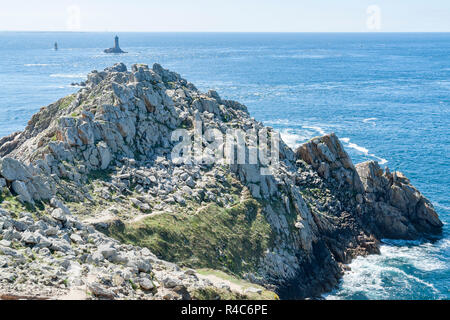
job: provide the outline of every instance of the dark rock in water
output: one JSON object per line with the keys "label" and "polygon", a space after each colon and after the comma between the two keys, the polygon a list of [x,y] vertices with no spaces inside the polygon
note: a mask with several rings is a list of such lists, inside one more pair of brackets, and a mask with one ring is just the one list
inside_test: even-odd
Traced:
{"label": "dark rock in water", "polygon": [[78,87],[85,87],[86,85],[87,84],[83,81],[79,82],[81,83],[74,83],[76,82],[71,83],[71,86]]}
{"label": "dark rock in water", "polygon": [[119,45],[119,38],[117,35],[115,38],[115,44],[113,48],[105,49],[104,52],[107,53],[127,53],[121,49]]}

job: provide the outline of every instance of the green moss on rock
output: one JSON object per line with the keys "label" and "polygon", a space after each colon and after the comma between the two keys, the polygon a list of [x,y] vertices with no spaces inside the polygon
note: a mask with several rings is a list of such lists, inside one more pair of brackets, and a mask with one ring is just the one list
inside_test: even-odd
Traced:
{"label": "green moss on rock", "polygon": [[271,244],[272,238],[272,232],[270,226],[261,212],[260,204],[253,199],[247,199],[230,208],[222,208],[215,204],[211,204],[194,212],[188,213],[184,212],[159,214],[151,216],[136,223],[119,226],[112,226],[109,231],[110,235],[121,241],[132,244],[147,247],[159,257],[188,267],[221,269],[225,271],[239,276],[256,270],[260,259]]}
{"label": "green moss on rock", "polygon": [[62,110],[67,109],[72,102],[73,102],[75,98],[75,94],[73,94],[68,96],[64,98],[63,98],[58,101],[59,109]]}

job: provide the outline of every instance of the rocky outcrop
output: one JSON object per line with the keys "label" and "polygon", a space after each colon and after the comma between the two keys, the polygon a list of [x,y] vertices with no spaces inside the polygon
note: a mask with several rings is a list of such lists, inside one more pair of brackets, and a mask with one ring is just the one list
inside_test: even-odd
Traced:
{"label": "rocky outcrop", "polygon": [[[179,75],[156,64],[151,68],[144,64],[132,65],[130,72],[124,64],[117,64],[102,71],[92,71],[80,91],[44,108],[32,117],[25,130],[0,140],[0,205],[4,213],[0,220],[0,234],[3,238],[0,266],[7,269],[0,291],[14,291],[28,297],[27,286],[19,286],[16,281],[20,266],[24,263],[42,278],[32,289],[61,296],[64,290],[84,288],[99,298],[188,298],[212,284],[198,280],[192,270],[187,272],[176,264],[189,268],[217,268],[278,293],[283,298],[315,297],[337,285],[345,265],[354,257],[378,252],[378,240],[383,237],[414,238],[429,233],[439,233],[441,224],[430,203],[399,173],[381,172],[376,163],[366,163],[354,166],[335,134],[313,139],[294,152],[282,140],[276,154],[280,156],[277,166],[270,166],[259,158],[255,163],[241,164],[213,161],[217,151],[226,152],[225,144],[218,144],[205,153],[197,154],[209,141],[203,140],[193,148],[194,157],[186,164],[171,156],[179,141],[170,139],[173,132],[180,129],[194,136],[197,131],[214,130],[224,135],[232,129],[247,132],[264,130],[266,138],[277,134],[249,116],[246,106],[236,102],[223,99],[214,91],[203,93]],[[254,149],[252,140],[245,138],[244,156]],[[59,258],[65,261],[62,267],[53,267]],[[62,279],[75,273],[74,281]],[[37,255],[39,263],[26,259]],[[49,276],[59,273],[57,283]]]}
{"label": "rocky outcrop", "polygon": [[9,187],[11,192],[18,195],[18,199],[23,203],[35,203],[33,201],[50,200],[53,194],[51,188],[47,179],[41,175],[34,171],[32,167],[27,167],[20,162],[14,159],[6,157],[7,158],[0,159],[0,188]]}
{"label": "rocky outcrop", "polygon": [[[142,248],[120,243],[95,230],[92,226],[83,223],[68,211],[57,207],[47,207],[48,214],[35,219],[30,212],[15,213],[0,208],[0,233],[3,237],[0,241],[0,301],[5,295],[11,299],[25,297],[29,299],[176,299],[195,297],[196,290],[216,287],[209,279],[200,279],[194,270],[183,270],[171,263],[160,260],[146,248]],[[56,206],[59,202],[52,198],[52,204]]]}
{"label": "rocky outcrop", "polygon": [[400,172],[395,172],[391,173],[388,169],[384,170],[374,161],[369,161],[357,165],[356,169],[364,185],[364,197],[367,208],[368,223],[372,226],[374,232],[380,237],[406,239],[414,239],[425,233],[432,234],[440,233],[443,225],[432,205],[417,189],[412,186],[409,180]]}
{"label": "rocky outcrop", "polygon": [[337,183],[337,187],[343,190],[347,190],[361,194],[364,190],[360,178],[357,173],[351,159],[335,134],[331,134],[321,137],[315,138],[299,147],[296,151],[297,158],[303,159],[307,163],[313,167],[324,180],[332,180]]}
{"label": "rocky outcrop", "polygon": [[401,172],[390,172],[387,167],[384,171],[376,161],[369,161],[353,166],[350,158],[335,135],[331,134],[320,138],[316,138],[298,148],[297,156],[313,166],[324,180],[333,182],[333,188],[356,194],[353,205],[357,210],[357,214],[363,226],[378,238],[415,239],[425,234],[436,234],[440,233],[443,225],[432,205],[410,182]]}

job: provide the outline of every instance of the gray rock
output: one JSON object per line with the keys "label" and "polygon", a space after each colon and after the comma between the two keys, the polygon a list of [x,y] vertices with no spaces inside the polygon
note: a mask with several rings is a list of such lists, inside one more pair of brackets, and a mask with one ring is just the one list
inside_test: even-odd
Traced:
{"label": "gray rock", "polygon": [[54,227],[50,227],[44,231],[45,235],[48,236],[54,236],[58,234],[58,228]]}
{"label": "gray rock", "polygon": [[3,239],[6,240],[12,241],[13,240],[20,240],[22,236],[21,233],[18,232],[14,230],[8,230],[3,233]]}
{"label": "gray rock", "polygon": [[181,282],[177,279],[169,277],[165,277],[162,282],[165,288],[173,288],[181,284]]}
{"label": "gray rock", "polygon": [[75,243],[80,244],[84,243],[84,241],[81,236],[80,236],[76,234],[72,234],[70,237],[71,240]]}
{"label": "gray rock", "polygon": [[4,256],[0,256],[0,268],[4,268],[7,267],[10,261],[10,259]]}
{"label": "gray rock", "polygon": [[17,180],[26,181],[32,178],[32,174],[29,171],[23,164],[16,160],[8,157],[1,159],[0,162],[0,173],[5,179],[9,181],[13,181]]}
{"label": "gray rock", "polygon": [[38,243],[38,241],[34,235],[34,234],[28,231],[24,232],[24,233],[22,237],[22,241],[26,244],[30,244],[33,245]]}
{"label": "gray rock", "polygon": [[361,178],[365,190],[366,196],[369,200],[365,209],[372,213],[375,225],[380,237],[411,239],[417,238],[421,232],[432,233],[439,233],[443,225],[432,205],[420,192],[411,185],[409,180],[400,172],[389,173],[389,170],[384,171],[375,161],[367,161],[356,166],[356,170]]}
{"label": "gray rock", "polygon": [[98,252],[94,252],[91,256],[91,259],[93,263],[97,264],[105,260],[105,259],[102,253],[101,253],[97,251]]}
{"label": "gray rock", "polygon": [[30,194],[25,183],[17,180],[12,182],[12,188],[14,191],[14,192],[18,194],[19,198],[22,202],[33,203],[34,203],[33,199]]}
{"label": "gray rock", "polygon": [[68,209],[66,205],[64,205],[62,201],[56,198],[52,198],[50,201],[51,206],[54,208],[58,208],[62,210],[65,215],[70,215],[71,213],[69,209]]}
{"label": "gray rock", "polygon": [[20,232],[23,232],[29,228],[29,227],[26,223],[19,221],[13,220],[12,222],[15,229]]}
{"label": "gray rock", "polygon": [[106,143],[104,142],[100,142],[97,146],[100,157],[101,170],[102,169],[103,170],[107,169],[112,159],[112,156],[110,151]]}
{"label": "gray rock", "polygon": [[107,245],[102,245],[98,247],[98,252],[102,254],[105,259],[110,259],[115,257],[116,255],[117,257],[117,250],[109,245],[110,244],[105,244]]}
{"label": "gray rock", "polygon": [[0,245],[4,247],[10,247],[11,245],[11,241],[10,241],[3,239],[1,240],[0,241]]}
{"label": "gray rock", "polygon": [[106,298],[110,299],[114,298],[114,293],[111,292],[111,291],[104,287],[99,284],[95,283],[91,283],[87,285],[87,286],[90,292],[94,295],[101,298]]}
{"label": "gray rock", "polygon": [[53,210],[51,216],[55,219],[62,222],[66,222],[67,220],[67,219],[66,215],[62,209],[58,208]]}
{"label": "gray rock", "polygon": [[150,279],[145,278],[141,278],[143,279],[140,279],[139,284],[142,289],[145,290],[150,291],[148,290],[153,290],[155,287],[153,283]]}
{"label": "gray rock", "polygon": [[135,258],[134,259],[130,259],[126,266],[130,267],[135,268],[140,272],[148,273],[149,272],[152,270],[152,266],[149,261],[145,260],[146,259]]}
{"label": "gray rock", "polygon": [[66,253],[70,251],[71,249],[70,245],[68,245],[66,241],[64,241],[57,239],[51,239],[51,244],[50,249],[56,251],[63,252],[61,253]]}

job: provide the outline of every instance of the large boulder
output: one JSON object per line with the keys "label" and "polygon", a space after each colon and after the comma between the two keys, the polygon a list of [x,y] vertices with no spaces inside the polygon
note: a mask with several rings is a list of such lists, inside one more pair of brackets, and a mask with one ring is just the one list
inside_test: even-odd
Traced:
{"label": "large boulder", "polygon": [[374,225],[374,228],[380,237],[411,239],[417,238],[420,234],[429,233],[433,234],[440,233],[443,225],[432,205],[410,182],[401,172],[395,172],[391,173],[388,169],[383,170],[376,161],[368,161],[363,163],[356,165],[356,169],[362,181],[364,187],[366,204],[368,211],[372,214],[368,217]]}
{"label": "large boulder", "polygon": [[20,201],[25,203],[34,203],[33,199],[31,196],[25,183],[17,180],[12,182],[12,187],[13,191],[17,194]]}
{"label": "large boulder", "polygon": [[321,177],[327,180],[331,180],[343,189],[345,189],[359,193],[363,193],[363,186],[350,157],[345,150],[338,138],[334,133],[331,133],[321,137],[317,137],[299,147],[296,151],[296,158],[304,161],[315,169]]}
{"label": "large boulder", "polygon": [[11,158],[7,157],[0,160],[0,175],[4,178],[9,181],[19,180],[26,181],[32,178],[32,174],[29,171],[26,166],[25,166],[20,162]]}

